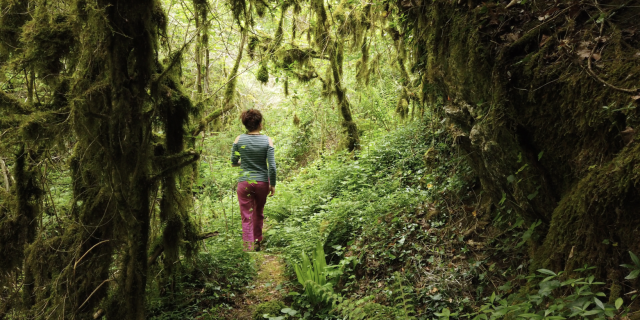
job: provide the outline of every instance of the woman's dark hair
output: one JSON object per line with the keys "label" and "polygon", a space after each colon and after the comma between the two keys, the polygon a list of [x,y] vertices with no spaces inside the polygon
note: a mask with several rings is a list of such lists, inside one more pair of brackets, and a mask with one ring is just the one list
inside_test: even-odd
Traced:
{"label": "woman's dark hair", "polygon": [[259,128],[263,118],[261,113],[259,110],[255,109],[250,109],[245,111],[241,114],[240,118],[243,124],[248,131],[254,131],[258,129]]}

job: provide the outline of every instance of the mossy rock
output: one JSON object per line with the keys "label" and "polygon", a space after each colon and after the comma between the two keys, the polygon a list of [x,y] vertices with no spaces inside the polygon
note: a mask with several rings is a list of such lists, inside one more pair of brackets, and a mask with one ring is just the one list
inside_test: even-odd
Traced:
{"label": "mossy rock", "polygon": [[264,302],[258,305],[254,311],[252,317],[253,320],[262,320],[266,319],[262,315],[267,314],[270,316],[274,317],[282,314],[281,311],[284,308],[286,308],[286,306],[283,302],[279,301],[267,301],[269,302]]}

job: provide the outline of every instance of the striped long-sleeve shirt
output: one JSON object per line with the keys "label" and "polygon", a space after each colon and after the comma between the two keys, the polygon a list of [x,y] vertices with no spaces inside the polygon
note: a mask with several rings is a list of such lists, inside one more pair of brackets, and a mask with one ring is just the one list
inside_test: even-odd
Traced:
{"label": "striped long-sleeve shirt", "polygon": [[238,137],[237,142],[233,144],[231,158],[232,165],[237,165],[239,161],[242,171],[238,181],[256,181],[269,182],[271,186],[276,186],[276,166],[274,152],[274,147],[270,144],[270,140],[268,136],[264,135],[243,134]]}

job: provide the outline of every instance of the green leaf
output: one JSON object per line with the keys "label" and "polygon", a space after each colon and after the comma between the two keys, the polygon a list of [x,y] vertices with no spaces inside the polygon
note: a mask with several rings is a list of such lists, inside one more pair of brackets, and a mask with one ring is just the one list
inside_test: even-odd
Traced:
{"label": "green leaf", "polygon": [[518,316],[526,318],[532,318],[536,319],[537,318],[541,318],[541,316],[537,314],[533,313],[526,313],[522,314],[518,315]]}
{"label": "green leaf", "polygon": [[594,300],[595,304],[603,310],[605,309],[605,307],[602,301],[601,302],[598,298],[594,297]]}
{"label": "green leaf", "polygon": [[496,297],[496,296],[495,292],[493,292],[490,299],[490,302],[493,303]]}
{"label": "green leaf", "polygon": [[587,316],[597,314],[602,312],[602,311],[595,309],[593,310],[587,311],[581,314],[583,316]]}
{"label": "green leaf", "polygon": [[635,269],[637,270],[633,270],[627,277],[624,278],[629,280],[637,278],[640,274],[640,269]]}
{"label": "green leaf", "polygon": [[618,298],[615,302],[615,305],[616,309],[620,309],[621,305],[622,307],[623,302],[624,302],[622,298]]}
{"label": "green leaf", "polygon": [[633,252],[629,251],[629,253],[633,262],[639,267],[640,267],[640,260]]}
{"label": "green leaf", "polygon": [[550,270],[546,269],[539,269],[536,271],[547,275],[557,276],[555,275],[558,275],[554,272]]}
{"label": "green leaf", "polygon": [[538,155],[538,161],[540,161],[544,153],[544,151],[541,151]]}
{"label": "green leaf", "polygon": [[507,181],[510,183],[513,183],[515,181],[515,177],[514,175],[510,175],[507,177]]}

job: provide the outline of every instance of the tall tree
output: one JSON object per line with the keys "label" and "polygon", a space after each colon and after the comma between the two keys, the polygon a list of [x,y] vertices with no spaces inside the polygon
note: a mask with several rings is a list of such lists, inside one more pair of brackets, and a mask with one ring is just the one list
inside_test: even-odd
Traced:
{"label": "tall tree", "polygon": [[[153,241],[163,244],[168,260],[174,260],[180,249],[190,255],[195,247],[196,233],[188,214],[184,195],[189,193],[188,186],[181,185],[179,177],[189,173],[184,168],[198,159],[198,154],[185,148],[186,132],[196,111],[180,84],[179,68],[182,50],[168,57],[165,63],[159,61],[160,51],[159,38],[164,37],[167,19],[159,1],[79,0],[72,6],[63,6],[47,1],[33,1],[32,20],[19,23],[5,17],[2,27],[10,25],[18,36],[20,54],[15,54],[3,47],[4,58],[16,73],[25,71],[26,94],[35,96],[24,104],[1,90],[3,148],[12,148],[16,154],[14,168],[15,187],[11,189],[10,205],[0,208],[1,252],[16,257],[0,265],[4,272],[23,265],[23,304],[13,303],[13,307],[21,306],[25,312],[38,310],[56,318],[89,318],[96,314],[105,314],[108,319],[145,319],[145,296],[147,281],[152,205],[152,196],[159,192],[162,197],[159,215],[163,229],[160,239]],[[62,225],[45,226],[38,230],[36,223],[42,203],[38,164],[42,155],[73,144],[72,155],[68,161],[73,183],[73,204]],[[48,96],[40,103],[30,103],[37,99],[36,78]],[[55,229],[56,233],[44,233],[48,229]]]}

